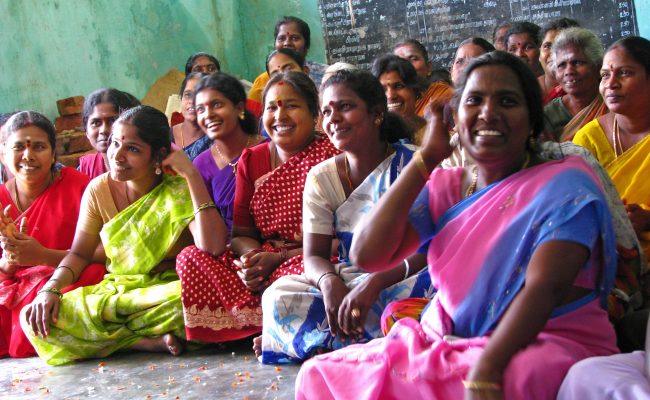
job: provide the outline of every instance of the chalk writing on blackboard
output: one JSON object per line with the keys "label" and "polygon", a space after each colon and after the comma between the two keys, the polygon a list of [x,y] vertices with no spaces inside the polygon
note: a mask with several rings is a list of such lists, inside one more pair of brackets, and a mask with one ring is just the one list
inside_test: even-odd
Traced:
{"label": "chalk writing on blackboard", "polygon": [[319,8],[324,31],[329,63],[344,61],[356,64],[361,68],[369,69],[374,58],[391,51],[394,44],[408,38],[415,38],[426,46],[432,60],[437,66],[448,67],[457,46],[462,40],[474,36],[480,36],[490,40],[495,26],[502,22],[528,20],[542,26],[548,22],[561,17],[574,18],[587,28],[597,32],[606,46],[621,37],[639,34],[633,0],[512,0],[508,1],[484,0],[319,0]]}

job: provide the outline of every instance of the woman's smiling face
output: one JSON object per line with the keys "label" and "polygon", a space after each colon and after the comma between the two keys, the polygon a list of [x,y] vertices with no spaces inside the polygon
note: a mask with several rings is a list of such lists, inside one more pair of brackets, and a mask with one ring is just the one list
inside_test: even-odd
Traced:
{"label": "woman's smiling face", "polygon": [[474,159],[479,163],[493,163],[500,164],[519,161],[525,151],[528,138],[532,130],[530,125],[528,108],[521,85],[517,76],[510,68],[502,65],[488,65],[475,68],[469,75],[458,107],[458,129],[463,145]]}
{"label": "woman's smiling face", "polygon": [[263,118],[263,123],[266,131],[276,145],[286,152],[293,153],[300,151],[310,142],[314,134],[315,122],[315,118],[310,111],[308,104],[301,94],[288,83],[281,80],[272,85],[266,93],[265,100]]}

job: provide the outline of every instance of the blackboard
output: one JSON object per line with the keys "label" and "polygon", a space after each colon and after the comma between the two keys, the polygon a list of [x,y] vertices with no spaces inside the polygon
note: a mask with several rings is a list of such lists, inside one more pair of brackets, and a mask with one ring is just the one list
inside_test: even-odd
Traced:
{"label": "blackboard", "polygon": [[346,61],[364,69],[369,69],[374,58],[382,54],[391,52],[393,45],[407,38],[417,39],[425,45],[434,64],[439,67],[448,67],[460,42],[469,37],[478,36],[491,40],[494,27],[505,21],[531,21],[541,26],[560,17],[568,17],[578,20],[582,26],[598,33],[605,46],[624,36],[639,35],[633,0],[475,0],[319,0],[319,9],[324,32],[329,62]]}

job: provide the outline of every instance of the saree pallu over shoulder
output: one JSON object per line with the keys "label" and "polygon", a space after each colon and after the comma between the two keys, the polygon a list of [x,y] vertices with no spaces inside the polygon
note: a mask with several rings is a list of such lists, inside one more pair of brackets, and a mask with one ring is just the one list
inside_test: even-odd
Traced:
{"label": "saree pallu over shoulder", "polygon": [[[240,339],[257,333],[261,330],[262,316],[259,294],[251,292],[237,275],[241,269],[233,261],[239,258],[231,251],[227,251],[216,258],[192,246],[184,249],[177,257],[177,270],[183,284],[182,297],[187,339],[211,342],[221,342]],[[249,212],[256,229],[260,232],[263,239],[262,248],[265,252],[279,252],[272,242],[281,240],[300,247],[302,239],[302,197],[307,174],[312,167],[340,152],[331,143],[327,137],[319,136],[304,149],[273,170],[255,178],[255,188],[251,198]],[[280,264],[268,278],[269,284],[284,275],[301,274],[304,270],[302,255],[297,255]],[[268,163],[266,150],[255,155],[264,154],[255,162]],[[241,156],[245,163],[251,161],[249,152]],[[256,146],[270,146],[269,143]]]}
{"label": "saree pallu over shoulder", "polygon": [[[61,250],[68,250],[72,243],[79,213],[81,197],[90,179],[84,174],[66,166],[61,170],[59,175],[23,214],[19,213],[5,185],[0,186],[0,203],[3,210],[7,205],[12,205],[8,212],[10,217],[18,224],[21,216],[27,219],[28,234],[48,249]],[[23,357],[35,355],[35,351],[19,327],[19,314],[21,309],[32,302],[54,271],[54,267],[47,265],[35,265],[33,266],[21,266],[14,275],[0,282],[0,356]],[[95,284],[102,279],[106,271],[103,265],[93,264],[85,269],[77,281],[61,291],[66,292],[81,286]]]}
{"label": "saree pallu over shoulder", "polygon": [[[586,208],[592,208],[598,217],[598,238],[603,250],[593,253],[587,265],[580,272],[575,283],[593,290],[591,299],[600,298],[601,306],[606,307],[607,296],[612,288],[616,267],[615,241],[609,211],[596,177],[586,163],[577,157],[568,157],[560,161],[550,161],[514,174],[504,180],[491,185],[452,206],[441,215],[433,216],[435,223],[435,235],[429,248],[428,259],[434,284],[439,290],[438,300],[452,322],[453,332],[441,332],[465,337],[483,336],[494,328],[523,285],[530,258],[538,247],[549,240],[581,241],[557,230]],[[554,315],[560,315],[581,306],[581,302],[556,310]],[[436,201],[436,190],[430,185],[430,204],[433,209]],[[456,269],[463,264],[463,275],[461,280]],[[448,321],[441,326],[450,326]],[[589,248],[591,244],[581,243]]]}
{"label": "saree pallu over shoulder", "polygon": [[193,217],[193,207],[188,187],[184,178],[164,175],[163,182],[129,206],[104,225],[100,233],[107,257],[110,261],[107,268],[110,273],[124,275],[147,274],[162,261],[168,250],[178,239]]}
{"label": "saree pallu over shoulder", "polygon": [[150,192],[119,213],[102,227],[100,235],[110,263],[109,274],[98,285],[83,287],[65,294],[61,300],[58,321],[51,325],[50,336],[44,338],[34,335],[22,316],[21,320],[22,328],[39,354],[48,364],[57,365],[68,363],[75,360],[108,356],[116,351],[129,347],[146,337],[155,337],[170,333],[180,337],[184,336],[180,288],[180,282],[175,271],[169,270],[153,275],[151,271],[164,257],[194,216],[188,186],[183,178],[164,176],[163,181]]}
{"label": "saree pallu over shoulder", "polygon": [[416,100],[416,114],[421,117],[424,117],[424,113],[426,108],[428,104],[434,100],[438,99],[446,103],[453,97],[454,90],[449,84],[438,81],[431,84],[425,91],[421,93],[420,97]]}
{"label": "saree pallu over shoulder", "polygon": [[[256,188],[251,201],[251,212],[254,218],[255,227],[259,230],[264,239],[280,239],[293,242],[302,242],[301,224],[302,220],[302,195],[306,178],[309,171],[313,166],[341,152],[337,150],[326,136],[319,136],[302,151],[290,158],[268,174]],[[297,201],[288,201],[288,199],[297,199]]]}
{"label": "saree pallu over shoulder", "polygon": [[[616,188],[621,199],[625,200],[629,204],[637,203],[646,210],[650,208],[650,180],[646,176],[650,168],[650,136],[646,137],[617,157],[599,120],[595,119],[581,129],[576,135],[573,142],[587,149],[603,166]],[[639,237],[640,244],[646,257],[646,264],[639,272],[632,264],[618,270],[621,277],[617,282],[617,288],[629,294],[640,286],[637,280],[641,274],[647,270],[647,259],[650,252],[650,232],[643,232]],[[626,251],[633,250],[628,247],[620,255],[624,258],[631,258],[626,256]]]}
{"label": "saree pallu over shoulder", "polygon": [[452,399],[462,398],[464,391],[462,381],[479,361],[496,325],[523,285],[528,262],[535,250],[548,241],[567,239],[590,248],[591,257],[575,278],[574,285],[591,289],[592,295],[556,309],[536,337],[513,355],[503,373],[503,394],[506,399],[555,399],[559,387],[570,366],[583,358],[616,353],[615,335],[603,306],[614,275],[616,256],[607,207],[600,188],[589,167],[578,158],[568,157],[560,161],[552,161],[520,171],[464,199],[459,190],[452,196],[439,188],[457,187],[462,177],[461,169],[435,170],[421,196],[425,198],[434,224],[427,233],[417,228],[421,239],[432,238],[428,255],[430,276],[438,291],[419,322],[408,317],[397,321],[386,338],[376,339],[365,345],[355,345],[307,360],[296,379],[296,399],[325,398],[407,398]]}
{"label": "saree pallu over shoulder", "polygon": [[[332,336],[327,320],[322,293],[303,275],[281,277],[264,292],[262,302],[263,310],[262,363],[283,363],[300,362],[319,352],[341,348],[351,343]],[[328,211],[333,218],[335,235],[339,240],[339,263],[333,262],[335,271],[350,290],[360,285],[371,276],[351,263],[347,257],[355,227],[391,185],[411,158],[414,150],[414,146],[394,144],[395,152],[380,164],[347,198],[341,197],[336,203],[326,205],[333,208]],[[433,297],[431,282],[425,269],[379,292],[375,303],[369,308],[360,343],[381,336],[380,317],[385,306],[395,300],[410,297]],[[326,206],[320,199],[323,188],[340,183],[334,160],[328,160],[318,166],[310,176],[316,183],[312,183],[314,189],[305,190],[305,207],[321,208]],[[325,183],[331,179],[335,181]]]}

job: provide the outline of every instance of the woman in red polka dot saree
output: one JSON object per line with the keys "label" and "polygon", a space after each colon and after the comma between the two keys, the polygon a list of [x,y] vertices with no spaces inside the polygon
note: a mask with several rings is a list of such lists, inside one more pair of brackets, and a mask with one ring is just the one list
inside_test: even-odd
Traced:
{"label": "woman in red polka dot saree", "polygon": [[233,236],[230,249],[218,257],[214,257],[191,246],[183,250],[177,258],[177,270],[182,283],[182,299],[187,339],[208,342],[220,342],[240,339],[260,332],[262,323],[261,292],[280,276],[303,273],[302,250],[302,195],[307,174],[312,167],[339,153],[327,137],[318,135],[315,131],[318,112],[318,97],[316,88],[306,75],[294,71],[271,78],[264,92],[264,125],[272,140],[244,150],[238,163],[237,170],[233,225]]}

